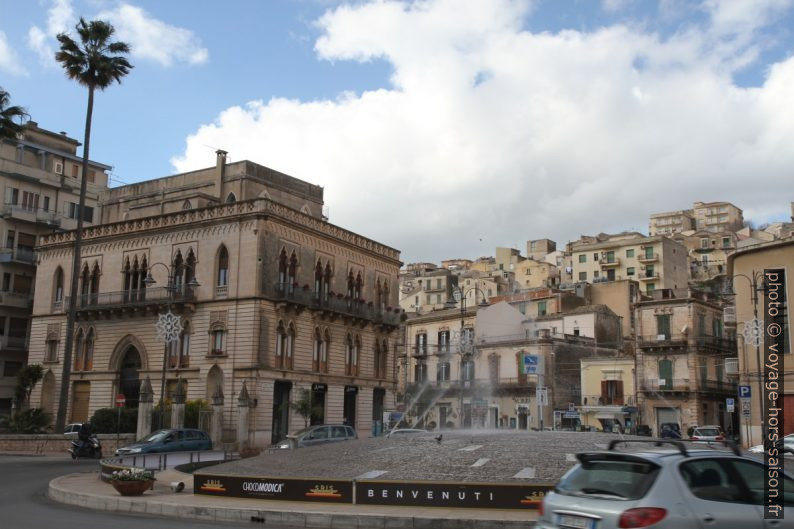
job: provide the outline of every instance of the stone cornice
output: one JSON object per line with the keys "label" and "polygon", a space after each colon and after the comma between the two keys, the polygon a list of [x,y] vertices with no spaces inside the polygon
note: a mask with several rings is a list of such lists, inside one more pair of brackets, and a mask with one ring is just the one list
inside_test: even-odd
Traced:
{"label": "stone cornice", "polygon": [[[156,230],[162,230],[192,226],[198,223],[216,220],[232,220],[239,216],[269,216],[342,241],[362,250],[374,253],[399,262],[399,251],[395,249],[273,201],[264,198],[257,199],[176,212],[138,219],[110,223],[84,228],[83,235],[83,243],[99,242],[104,238],[113,238],[121,236],[139,235]],[[73,245],[75,239],[76,229],[39,236],[38,251]]]}

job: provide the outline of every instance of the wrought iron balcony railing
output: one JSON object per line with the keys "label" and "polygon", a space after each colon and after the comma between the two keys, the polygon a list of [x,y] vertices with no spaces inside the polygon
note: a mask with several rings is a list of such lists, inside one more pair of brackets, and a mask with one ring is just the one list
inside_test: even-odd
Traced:
{"label": "wrought iron balcony railing", "polygon": [[[117,308],[131,306],[141,306],[154,304],[163,305],[171,303],[195,302],[195,293],[191,288],[176,289],[165,287],[154,287],[138,290],[134,290],[83,294],[77,297],[77,310],[91,310],[107,308]],[[64,310],[70,306],[71,297],[66,297],[62,306]]]}
{"label": "wrought iron balcony railing", "polygon": [[323,310],[333,312],[341,315],[364,319],[376,323],[381,323],[394,326],[399,325],[401,315],[399,309],[392,309],[385,307],[378,307],[374,303],[359,299],[355,299],[342,295],[319,292],[286,283],[274,283],[265,289],[265,296],[277,301],[285,301],[297,304],[313,310]]}

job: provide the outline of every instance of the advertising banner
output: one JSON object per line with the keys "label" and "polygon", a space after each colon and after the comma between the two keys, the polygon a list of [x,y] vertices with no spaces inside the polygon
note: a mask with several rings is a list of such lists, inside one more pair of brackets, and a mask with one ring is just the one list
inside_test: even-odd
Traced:
{"label": "advertising banner", "polygon": [[194,474],[194,494],[273,500],[304,501],[338,503],[352,503],[352,481],[321,479],[296,479],[274,478],[254,476],[235,476],[204,474]]}

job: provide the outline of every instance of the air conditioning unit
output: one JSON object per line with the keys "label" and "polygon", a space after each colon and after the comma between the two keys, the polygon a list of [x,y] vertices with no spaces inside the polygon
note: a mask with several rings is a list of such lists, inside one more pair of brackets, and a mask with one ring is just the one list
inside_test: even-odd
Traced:
{"label": "air conditioning unit", "polygon": [[62,175],[64,167],[62,162],[55,162],[54,167],[54,172],[57,174]]}
{"label": "air conditioning unit", "polygon": [[665,341],[666,339],[666,335],[664,334],[658,334],[656,338],[658,342],[659,341]]}

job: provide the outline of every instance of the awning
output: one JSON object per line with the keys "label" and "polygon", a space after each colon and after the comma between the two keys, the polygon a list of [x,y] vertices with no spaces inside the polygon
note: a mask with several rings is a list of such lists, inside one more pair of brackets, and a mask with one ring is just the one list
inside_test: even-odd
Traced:
{"label": "awning", "polygon": [[596,413],[595,418],[598,419],[609,419],[613,420],[618,419],[622,419],[622,413],[616,413],[598,412],[600,413]]}

